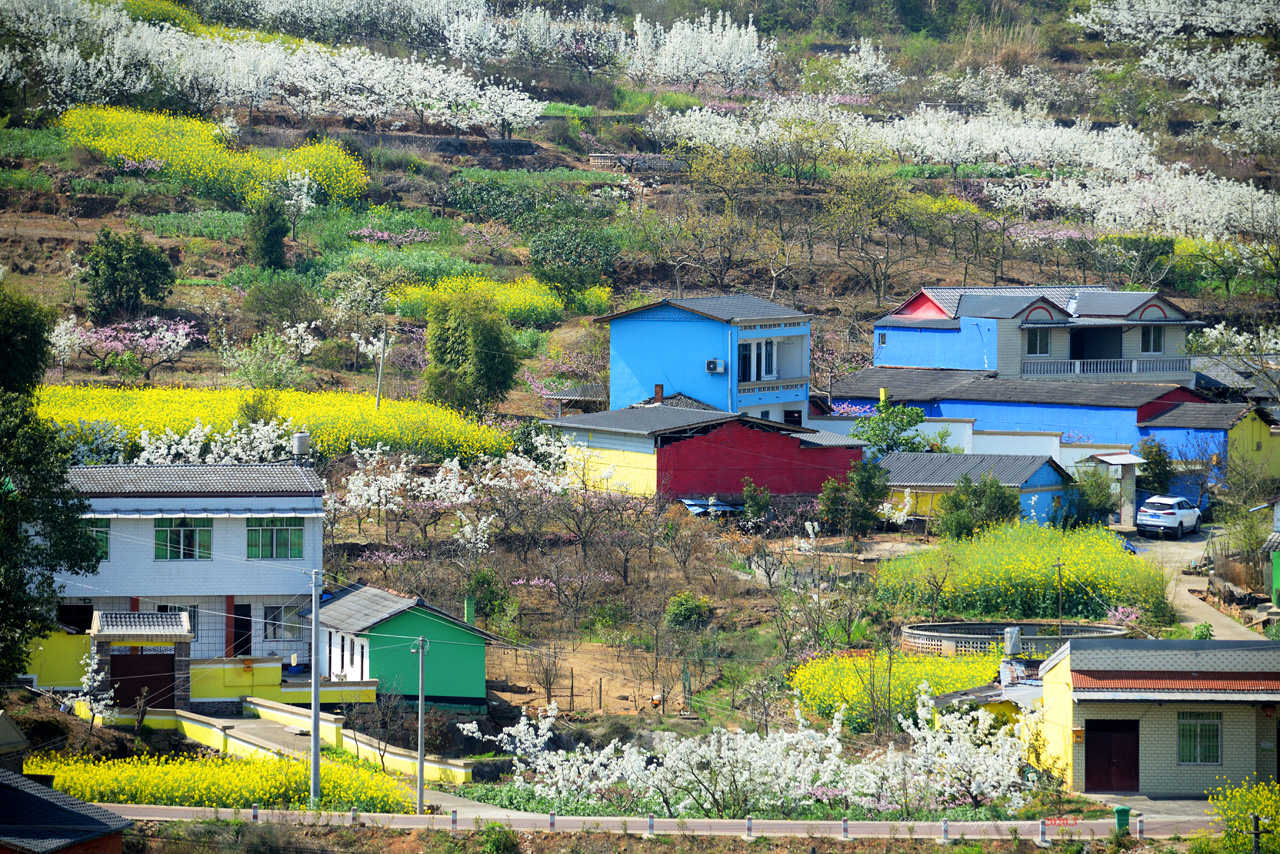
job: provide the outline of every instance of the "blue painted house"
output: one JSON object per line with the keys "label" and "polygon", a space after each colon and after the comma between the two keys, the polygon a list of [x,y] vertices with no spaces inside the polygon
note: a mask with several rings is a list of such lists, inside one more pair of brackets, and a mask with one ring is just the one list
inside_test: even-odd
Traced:
{"label": "blue painted house", "polygon": [[993,371],[1001,378],[1040,377],[1071,381],[1119,381],[1194,384],[1191,359],[1184,354],[1187,328],[1203,325],[1154,292],[1113,292],[1103,287],[1049,287],[925,288],[875,323],[874,365],[881,366]]}
{"label": "blue painted house", "polygon": [[719,296],[665,300],[596,319],[610,325],[610,373],[609,406],[614,411],[657,397],[680,393],[731,413],[801,426],[807,421],[809,381],[810,315],[751,296]]}

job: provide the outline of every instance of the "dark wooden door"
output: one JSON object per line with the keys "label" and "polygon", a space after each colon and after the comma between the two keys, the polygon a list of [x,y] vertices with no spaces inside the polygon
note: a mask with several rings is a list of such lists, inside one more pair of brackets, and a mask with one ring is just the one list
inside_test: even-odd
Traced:
{"label": "dark wooden door", "polygon": [[233,656],[248,656],[252,654],[252,606],[248,604],[235,604],[233,618]]}
{"label": "dark wooden door", "polygon": [[154,709],[174,709],[174,653],[162,654],[112,654],[111,659],[111,683],[114,690],[114,702],[121,710],[136,707],[143,688],[147,688],[146,707]]}
{"label": "dark wooden door", "polygon": [[1139,789],[1139,741],[1138,720],[1090,720],[1085,723],[1085,792],[1133,792]]}

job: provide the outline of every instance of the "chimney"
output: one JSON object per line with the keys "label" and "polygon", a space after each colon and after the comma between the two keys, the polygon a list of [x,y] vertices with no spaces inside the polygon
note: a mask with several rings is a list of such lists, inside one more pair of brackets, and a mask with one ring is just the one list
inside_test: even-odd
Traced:
{"label": "chimney", "polygon": [[467,624],[475,626],[475,599],[471,595],[464,598],[464,619]]}
{"label": "chimney", "polygon": [[664,388],[663,384],[655,384],[654,389],[654,402],[658,404],[663,403],[664,397]]}

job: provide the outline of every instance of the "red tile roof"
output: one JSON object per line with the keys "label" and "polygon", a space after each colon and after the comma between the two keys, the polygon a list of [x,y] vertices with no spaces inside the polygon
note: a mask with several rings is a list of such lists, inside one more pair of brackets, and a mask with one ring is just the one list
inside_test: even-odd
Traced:
{"label": "red tile roof", "polygon": [[1100,690],[1162,690],[1171,691],[1238,692],[1280,691],[1280,672],[1252,673],[1228,672],[1108,671],[1072,671],[1072,688],[1077,691]]}

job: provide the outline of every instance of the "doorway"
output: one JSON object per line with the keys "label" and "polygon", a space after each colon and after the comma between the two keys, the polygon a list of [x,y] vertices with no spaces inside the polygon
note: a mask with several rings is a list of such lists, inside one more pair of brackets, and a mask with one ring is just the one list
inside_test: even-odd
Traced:
{"label": "doorway", "polygon": [[175,705],[175,678],[174,673],[175,655],[171,652],[136,655],[124,654],[112,654],[110,659],[111,675],[111,685],[115,704],[122,708],[137,707],[145,690],[147,708],[162,709],[173,709]]}
{"label": "doorway", "polygon": [[248,656],[252,654],[252,606],[248,604],[235,604],[233,614],[233,633],[232,656]]}
{"label": "doorway", "polygon": [[1139,790],[1139,720],[1087,720],[1085,726],[1085,792],[1135,792]]}
{"label": "doorway", "polygon": [[1070,360],[1098,360],[1122,358],[1123,347],[1122,330],[1118,328],[1103,328],[1097,329],[1073,330],[1070,334]]}

